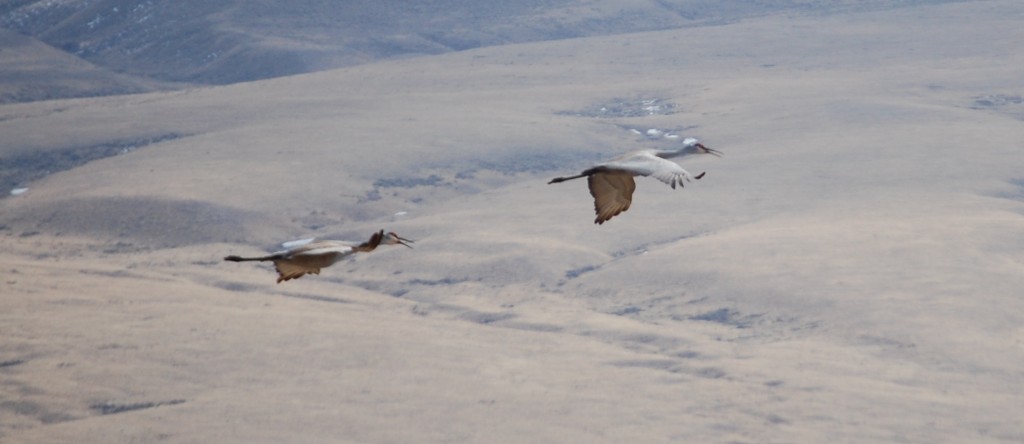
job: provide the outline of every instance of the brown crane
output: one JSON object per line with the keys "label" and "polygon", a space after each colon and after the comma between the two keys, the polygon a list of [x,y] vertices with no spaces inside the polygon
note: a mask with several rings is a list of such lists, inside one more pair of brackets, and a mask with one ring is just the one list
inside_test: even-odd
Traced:
{"label": "brown crane", "polygon": [[403,238],[393,232],[385,233],[381,230],[372,235],[368,241],[355,245],[348,242],[333,240],[327,240],[315,241],[303,244],[265,256],[257,257],[243,257],[232,255],[225,257],[225,261],[239,262],[248,261],[272,261],[279,275],[277,283],[301,277],[306,274],[319,274],[321,269],[332,265],[340,260],[357,252],[371,252],[380,245],[391,245],[400,244],[411,248],[412,240]]}

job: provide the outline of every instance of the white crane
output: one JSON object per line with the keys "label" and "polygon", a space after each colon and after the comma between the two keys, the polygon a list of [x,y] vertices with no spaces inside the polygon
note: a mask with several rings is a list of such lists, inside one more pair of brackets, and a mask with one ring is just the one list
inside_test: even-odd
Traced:
{"label": "white crane", "polygon": [[330,240],[314,241],[300,245],[262,257],[243,257],[232,255],[225,257],[225,261],[239,262],[248,261],[272,261],[278,274],[277,283],[299,278],[306,274],[319,274],[321,269],[332,265],[340,260],[357,252],[370,252],[380,245],[389,245],[400,244],[411,248],[412,240],[403,238],[392,232],[385,233],[382,229],[372,235],[370,240],[356,246],[344,241]]}
{"label": "white crane", "polygon": [[686,138],[679,150],[666,150],[644,149],[631,152],[607,162],[599,164],[577,175],[552,179],[549,184],[580,178],[587,177],[590,193],[594,198],[596,218],[594,222],[600,224],[629,209],[635,187],[634,176],[651,176],[669,185],[674,189],[692,178],[699,179],[704,176],[704,172],[694,176],[677,164],[667,159],[696,154],[710,154],[721,157],[722,153],[707,147],[694,138]]}

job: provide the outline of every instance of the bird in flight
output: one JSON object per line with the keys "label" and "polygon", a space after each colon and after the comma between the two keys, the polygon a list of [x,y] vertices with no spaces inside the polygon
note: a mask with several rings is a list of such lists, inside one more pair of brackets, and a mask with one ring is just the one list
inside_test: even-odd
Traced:
{"label": "bird in flight", "polygon": [[369,240],[358,245],[354,245],[343,241],[329,240],[316,241],[303,244],[262,257],[243,257],[232,255],[225,257],[225,261],[239,262],[248,261],[272,261],[278,274],[277,283],[299,278],[306,274],[319,274],[321,269],[332,265],[340,260],[357,252],[371,252],[380,245],[391,245],[400,244],[412,248],[409,243],[415,242],[401,237],[393,232],[385,233],[381,230],[372,235]]}
{"label": "bird in flight", "polygon": [[645,149],[630,152],[612,160],[590,168],[577,175],[552,179],[549,184],[558,183],[587,176],[590,193],[594,199],[596,218],[594,223],[599,225],[629,209],[635,187],[634,176],[651,176],[669,185],[674,189],[678,184],[681,188],[686,180],[703,178],[704,172],[694,176],[677,164],[667,159],[699,154],[709,154],[721,157],[722,153],[707,147],[694,138],[686,138],[679,150],[665,150]]}

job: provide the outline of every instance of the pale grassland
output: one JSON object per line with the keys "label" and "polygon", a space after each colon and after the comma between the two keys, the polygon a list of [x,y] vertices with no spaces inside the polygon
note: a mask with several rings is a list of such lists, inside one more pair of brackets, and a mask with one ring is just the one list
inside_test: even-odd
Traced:
{"label": "pale grassland", "polygon": [[[1024,7],[1013,1],[990,1],[812,18],[775,16],[716,27],[490,48],[245,84],[170,93],[0,106],[1,153],[44,150],[171,133],[182,136],[27,183],[30,192],[0,201],[0,286],[0,438],[5,442],[988,442],[1021,442],[1024,368],[1024,205],[1021,109],[1012,100],[981,106],[978,97],[1023,95]],[[652,145],[623,128],[683,128],[726,155],[683,164],[708,176],[680,191],[640,178],[632,209],[600,227],[592,226],[592,204],[582,182],[546,186],[546,180],[633,147]],[[268,266],[221,263],[222,255],[262,252],[283,241],[314,235],[360,239],[381,226],[417,240],[415,250],[387,248],[280,286]],[[562,112],[627,97],[666,98],[678,105],[674,114],[622,119],[579,118]]]}

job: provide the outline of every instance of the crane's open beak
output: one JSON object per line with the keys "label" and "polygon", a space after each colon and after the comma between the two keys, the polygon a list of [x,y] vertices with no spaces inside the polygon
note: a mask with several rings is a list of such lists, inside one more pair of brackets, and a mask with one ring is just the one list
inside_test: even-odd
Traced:
{"label": "crane's open beak", "polygon": [[398,239],[398,243],[402,245],[406,246],[410,248],[414,248],[412,246],[407,243],[415,243],[413,242],[415,241],[400,237],[396,235],[395,237]]}

